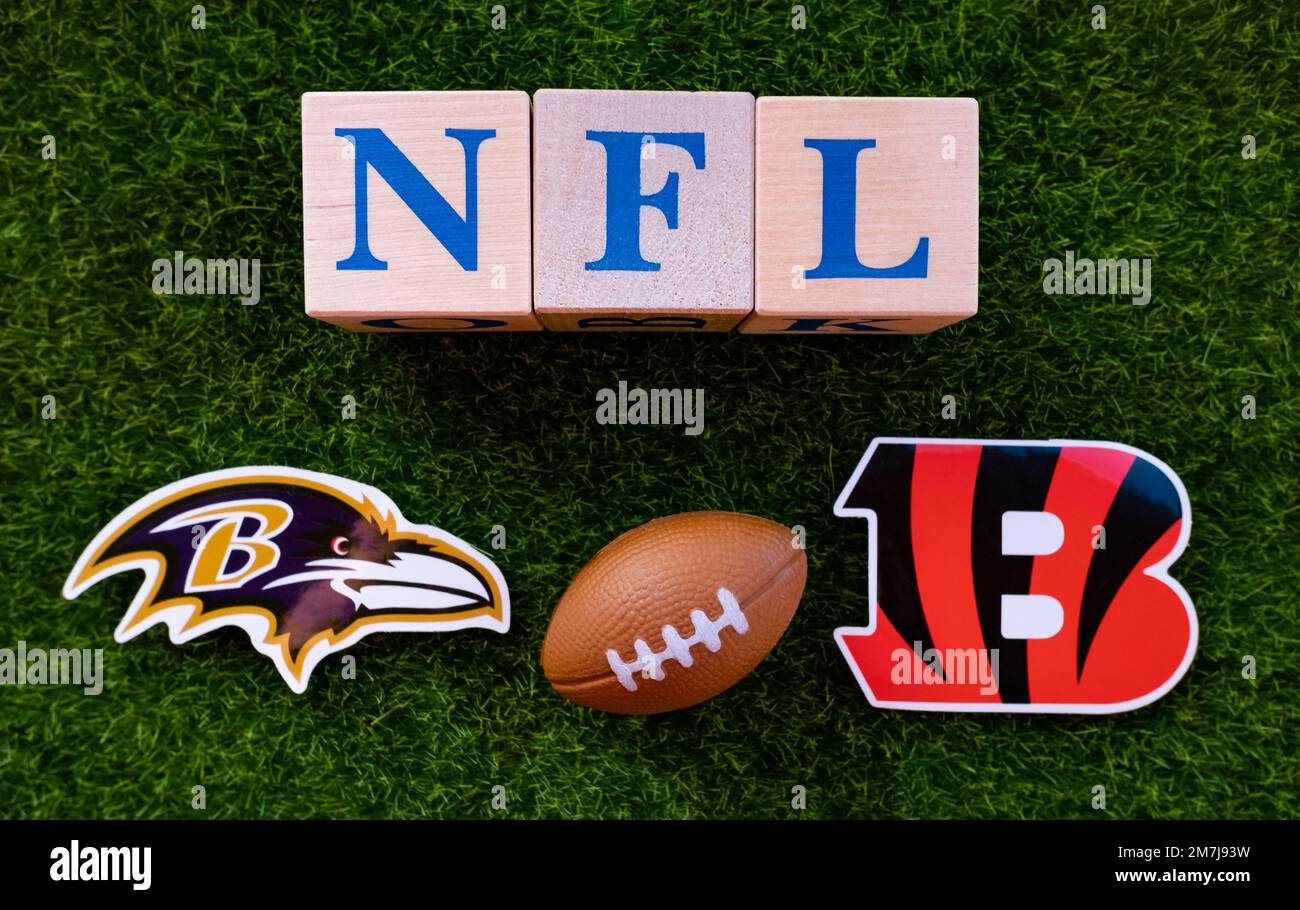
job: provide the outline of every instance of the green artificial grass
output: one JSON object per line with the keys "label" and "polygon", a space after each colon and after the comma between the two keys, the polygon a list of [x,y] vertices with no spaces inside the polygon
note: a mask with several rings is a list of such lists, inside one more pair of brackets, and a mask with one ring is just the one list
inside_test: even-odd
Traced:
{"label": "green artificial grass", "polygon": [[[190,2],[94,10],[15,0],[0,8],[0,354],[6,381],[0,404],[0,647],[106,647],[106,687],[97,698],[61,687],[0,687],[0,817],[45,817],[817,817],[1295,817],[1300,786],[1300,699],[1295,690],[1298,603],[1296,130],[1300,48],[1295,7],[1234,2],[1107,4],[1107,29],[1093,30],[1089,3],[807,4],[808,28],[790,29],[790,4],[506,3],[508,28],[490,29],[491,5],[208,4],[205,30],[192,30]],[[535,89],[546,87],[748,91],[760,94],[973,96],[981,102],[981,313],[963,324],[924,337],[774,337],[658,335],[356,335],[303,316],[299,96],[308,90]],[[1195,526],[1174,574],[1193,595],[1202,631],[1199,652],[1183,682],[1154,706],[1112,717],[931,715],[879,711],[866,703],[831,638],[834,627],[866,621],[866,523],[832,517],[832,501],[874,435],[1102,439],[1137,445],[1172,465],[1190,492]],[[337,655],[319,665],[306,696],[294,696],[241,632],[228,629],[177,648],[160,627],[123,646],[111,640],[140,576],[119,576],[66,603],[59,589],[82,548],[116,512],[154,488],[201,471],[244,464],[284,464],[342,474],[383,488],[411,520],[434,523],[487,549],[493,524],[507,528],[507,550],[493,551],[514,595],[511,633],[377,634],[354,648],[359,678],[343,680]],[[807,528],[810,580],[793,626],[761,668],[726,694],[688,712],[634,719],[590,713],[553,694],[537,660],[549,614],[573,573],[608,539],[655,516],[703,508],[748,511]],[[179,249],[196,256],[261,258],[262,302],[152,294],[150,263]],[[1041,264],[1069,249],[1088,257],[1152,257],[1153,301],[1044,295]],[[705,388],[706,431],[596,424],[595,391],[623,379],[636,386]],[[957,419],[941,419],[943,395],[957,396]],[[807,809],[791,809],[793,786],[807,787]],[[357,419],[341,419],[343,395],[356,397]],[[1256,136],[1257,158],[1242,158],[1242,135]],[[1243,656],[1256,657],[1258,678],[1242,679]],[[45,395],[55,396],[57,420],[41,419]],[[57,159],[41,157],[44,135],[56,137]],[[191,808],[193,786],[206,787],[206,809]],[[1241,418],[1244,395],[1256,397],[1256,419]],[[1090,807],[1096,785],[1107,789],[1105,810]],[[490,808],[496,785],[505,786],[506,809]]]}

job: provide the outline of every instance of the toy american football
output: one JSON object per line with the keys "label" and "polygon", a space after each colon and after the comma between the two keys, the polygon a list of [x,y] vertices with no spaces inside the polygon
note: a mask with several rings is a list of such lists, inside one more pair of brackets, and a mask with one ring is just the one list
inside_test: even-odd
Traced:
{"label": "toy american football", "polygon": [[719,694],[746,676],[773,648],[795,614],[807,576],[806,555],[789,528],[757,516],[707,510],[659,518],[627,532],[608,544],[579,572],[559,602],[543,643],[541,657],[545,674],[559,694],[583,706],[626,714],[649,714],[689,707]]}

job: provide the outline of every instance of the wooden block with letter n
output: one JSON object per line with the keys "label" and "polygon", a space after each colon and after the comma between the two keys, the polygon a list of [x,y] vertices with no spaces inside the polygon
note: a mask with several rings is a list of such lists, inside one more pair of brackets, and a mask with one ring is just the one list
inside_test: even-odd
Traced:
{"label": "wooden block with letter n", "polygon": [[978,104],[971,98],[852,98],[762,97],[756,104],[755,310],[739,329],[747,333],[925,333],[975,314],[978,305]]}
{"label": "wooden block with letter n", "polygon": [[753,284],[753,96],[743,92],[676,92],[541,90],[534,95],[534,201],[535,311],[546,327],[555,330],[653,331],[726,331],[751,312]]}
{"label": "wooden block with letter n", "polygon": [[302,97],[305,301],[307,314],[357,331],[476,331],[541,329],[532,312],[530,193],[530,102],[526,92],[395,92],[307,93]]}

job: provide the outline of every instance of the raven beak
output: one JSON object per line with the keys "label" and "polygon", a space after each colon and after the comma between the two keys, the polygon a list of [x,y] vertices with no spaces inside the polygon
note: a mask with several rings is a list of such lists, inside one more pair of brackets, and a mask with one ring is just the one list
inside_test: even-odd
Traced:
{"label": "raven beak", "polygon": [[344,558],[316,560],[311,563],[308,571],[281,578],[266,585],[266,589],[327,579],[338,592],[350,597],[358,609],[428,611],[433,612],[456,611],[484,606],[497,608],[488,582],[466,562],[451,556],[401,552],[386,563]]}
{"label": "raven beak", "polygon": [[360,597],[359,607],[370,610],[424,610],[433,611],[456,610],[492,604],[492,596],[484,580],[477,573],[455,561],[443,557],[403,552],[387,564],[370,564],[343,582],[356,591]]}

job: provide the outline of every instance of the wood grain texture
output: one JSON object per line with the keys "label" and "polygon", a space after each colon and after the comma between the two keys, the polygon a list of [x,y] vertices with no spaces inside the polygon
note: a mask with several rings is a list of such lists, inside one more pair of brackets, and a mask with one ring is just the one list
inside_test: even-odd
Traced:
{"label": "wood grain texture", "polygon": [[[302,97],[305,297],[307,315],[357,330],[493,330],[540,330],[532,311],[530,189],[530,102],[526,92],[397,92],[307,93]],[[476,271],[465,270],[374,169],[368,168],[369,236],[373,256],[388,263],[387,270],[341,271],[335,265],[352,254],[355,242],[355,161],[347,139],[334,134],[337,128],[380,128],[461,216],[466,214],[466,165],[463,144],[445,134],[446,129],[494,129],[496,134],[477,149],[478,258]]]}
{"label": "wood grain texture", "polygon": [[[978,103],[969,98],[854,98],[762,97],[756,105],[755,309],[739,330],[748,333],[788,331],[799,319],[883,320],[869,325],[891,332],[927,332],[975,314],[978,304]],[[806,139],[875,139],[876,146],[857,155],[856,250],[862,265],[884,268],[907,261],[921,237],[929,237],[928,275],[924,278],[825,278],[797,280],[818,266],[822,252],[823,159],[820,152],[803,144]],[[817,331],[843,333],[854,329],[823,324]]]}
{"label": "wood grain texture", "polygon": [[[751,311],[753,284],[753,96],[748,93],[626,92],[547,89],[534,95],[534,272],[536,313],[548,329],[574,330],[593,317],[604,326],[587,330],[692,330],[700,320],[704,331],[726,331]],[[652,157],[641,159],[641,192],[648,195],[663,189],[671,173],[678,174],[678,227],[670,230],[661,211],[647,206],[640,209],[640,250],[645,260],[661,264],[660,271],[592,271],[584,264],[603,258],[606,244],[606,151],[603,145],[586,137],[589,130],[655,133],[703,131],[705,135],[705,167],[697,170],[687,150],[657,142]],[[645,324],[646,316],[686,317],[682,324]],[[640,325],[608,325],[616,317],[641,321]]]}

